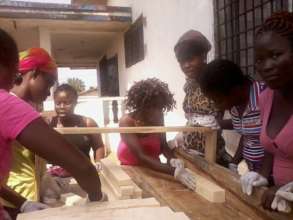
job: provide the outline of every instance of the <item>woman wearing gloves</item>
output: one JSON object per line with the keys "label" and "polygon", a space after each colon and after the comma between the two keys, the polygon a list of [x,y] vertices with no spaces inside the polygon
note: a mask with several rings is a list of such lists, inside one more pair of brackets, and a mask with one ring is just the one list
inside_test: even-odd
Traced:
{"label": "woman wearing gloves", "polygon": [[[238,132],[241,136],[240,144],[229,166],[232,171],[237,172],[237,166],[244,158],[250,171],[257,171],[260,167],[264,154],[264,150],[260,143],[261,121],[260,116],[259,103],[258,99],[260,94],[264,89],[264,84],[251,79],[246,75],[243,74],[239,66],[228,60],[219,60],[221,59],[212,61],[208,64],[199,78],[199,80],[202,92],[208,97],[215,102],[216,106],[222,111],[229,110],[232,118],[233,129]],[[222,127],[224,129],[228,128]]]}
{"label": "woman wearing gloves", "polygon": [[[50,129],[40,116],[29,104],[7,92],[12,86],[18,72],[20,72],[18,79],[21,81],[18,88],[23,96],[22,98],[27,101],[41,101],[49,95],[49,86],[53,85],[54,79],[53,75],[47,74],[47,72],[35,65],[44,62],[42,58],[31,59],[35,54],[33,49],[29,54],[33,56],[27,56],[24,60],[28,69],[23,72],[18,71],[18,56],[17,47],[13,39],[4,31],[0,29],[0,116],[0,134],[0,152],[1,160],[0,165],[1,197],[6,200],[11,202],[23,211],[31,211],[44,208],[46,207],[38,203],[31,202],[20,196],[8,188],[4,188],[10,170],[12,153],[11,148],[12,141],[17,140],[21,145],[25,146],[31,151],[43,157],[48,160],[60,165],[69,170],[89,196],[90,200],[95,201],[99,200],[102,196],[100,182],[95,169],[88,160],[73,147],[64,140],[61,135]],[[0,208],[0,219],[3,219],[3,213],[1,205]],[[15,94],[18,91],[14,90]]]}
{"label": "woman wearing gloves", "polygon": [[[187,172],[183,166],[183,162],[178,159],[175,159],[173,154],[167,145],[165,134],[121,134],[121,140],[118,149],[118,157],[122,165],[140,165],[148,167],[157,171],[172,175],[179,181],[191,189],[195,189],[195,178]],[[155,78],[150,79],[142,80],[134,83],[134,84],[127,93],[126,107],[130,113],[126,114],[120,119],[119,126],[122,127],[150,126],[164,126],[164,112],[172,110],[175,105],[175,101],[169,89],[167,84]],[[168,162],[167,164],[161,163],[159,157],[161,153],[167,158]]]}
{"label": "woman wearing gloves", "polygon": [[[207,55],[211,48],[211,45],[207,38],[200,32],[195,30],[189,30],[180,37],[174,48],[175,55],[186,78],[186,82],[184,86],[185,97],[183,103],[183,108],[187,122],[187,126],[204,126],[208,127],[219,128],[217,121],[222,121],[223,112],[220,112],[215,106],[212,100],[208,99],[202,92],[199,85],[198,77],[202,72],[207,62]],[[205,151],[205,135],[201,132],[184,132],[183,134],[184,148],[188,153],[203,156]],[[231,156],[225,151],[225,141],[221,135],[221,131],[219,129],[217,139],[217,153],[216,161],[223,166],[228,167],[228,165],[231,161]]]}
{"label": "woman wearing gloves", "polygon": [[[293,14],[288,12],[280,12],[274,14],[266,20],[257,33],[256,46],[256,67],[258,72],[266,83],[268,87],[260,97],[260,106],[262,121],[263,121],[260,139],[268,155],[271,155],[272,161],[264,162],[263,164],[269,171],[271,167],[275,186],[269,189],[263,198],[263,204],[265,208],[270,208],[281,211],[289,211],[289,202],[293,202],[293,137],[292,133],[293,125],[293,35]],[[249,172],[240,179],[245,193],[251,194],[253,186],[268,185],[268,172]]]}

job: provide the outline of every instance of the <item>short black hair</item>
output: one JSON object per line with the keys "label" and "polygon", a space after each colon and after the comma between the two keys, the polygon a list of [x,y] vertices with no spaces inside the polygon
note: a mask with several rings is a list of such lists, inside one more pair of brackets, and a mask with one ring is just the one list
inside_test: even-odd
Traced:
{"label": "short black hair", "polygon": [[18,65],[19,59],[18,54],[18,50],[17,45],[14,39],[6,32],[2,29],[0,27],[0,64],[4,66],[5,67],[10,68],[14,67],[15,69]]}
{"label": "short black hair", "polygon": [[248,76],[244,75],[240,67],[236,64],[231,61],[222,59],[217,59],[207,64],[203,71],[199,76],[199,82],[201,89],[203,93],[217,93],[225,95],[228,95],[232,89],[238,86],[244,85],[247,80],[248,80]]}
{"label": "short black hair", "polygon": [[78,94],[75,88],[72,86],[68,84],[60,84],[62,85],[58,86],[54,92],[54,97],[60,92],[66,92],[72,95],[72,96],[76,101],[78,98]]}
{"label": "short black hair", "polygon": [[178,49],[176,51],[176,57],[179,62],[185,61],[197,56],[207,55],[208,51],[206,48],[206,46],[197,42],[183,42],[178,45]]}
{"label": "short black hair", "polygon": [[127,93],[127,98],[125,102],[126,108],[130,111],[139,111],[146,110],[152,107],[158,107],[163,109],[163,111],[169,111],[174,108],[176,103],[173,96],[168,87],[168,84],[163,82],[156,78],[151,78],[139,81],[134,83]]}

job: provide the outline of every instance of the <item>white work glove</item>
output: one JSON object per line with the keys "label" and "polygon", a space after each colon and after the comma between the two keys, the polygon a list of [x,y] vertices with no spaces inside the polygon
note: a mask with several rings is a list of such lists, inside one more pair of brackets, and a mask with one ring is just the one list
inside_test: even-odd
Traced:
{"label": "white work glove", "polygon": [[233,163],[229,163],[228,167],[229,169],[230,170],[234,173],[238,174],[238,165]]}
{"label": "white work glove", "polygon": [[175,168],[179,168],[177,167],[181,168],[184,168],[184,163],[181,159],[171,158],[170,161],[170,165]]}
{"label": "white work glove", "polygon": [[271,207],[273,210],[277,210],[281,212],[291,213],[291,209],[290,202],[293,202],[293,182],[291,182],[287,184],[279,188],[279,189],[276,193],[275,197],[271,205]]}
{"label": "white work glove", "polygon": [[184,168],[178,167],[175,170],[174,174],[174,178],[179,181],[184,185],[188,187],[190,189],[194,191],[196,187],[196,180],[194,176]]}
{"label": "white work glove", "polygon": [[174,177],[175,179],[179,181],[184,185],[186,186],[190,189],[194,191],[196,187],[196,181],[194,176],[184,168],[184,163],[182,160],[173,158],[170,161],[170,165],[175,168]]}
{"label": "white work glove", "polygon": [[264,186],[268,185],[268,181],[267,179],[256,172],[252,171],[250,171],[248,172],[242,176],[241,176],[240,180],[242,188],[243,193],[248,194],[246,195],[251,195],[252,193],[253,187],[257,187]]}
{"label": "white work glove", "polygon": [[30,212],[46,209],[50,207],[42,203],[30,201],[26,200],[22,205],[20,208],[20,212],[24,213],[29,212]]}
{"label": "white work glove", "polygon": [[102,171],[102,165],[100,161],[96,161],[94,164],[95,167],[98,172]]}

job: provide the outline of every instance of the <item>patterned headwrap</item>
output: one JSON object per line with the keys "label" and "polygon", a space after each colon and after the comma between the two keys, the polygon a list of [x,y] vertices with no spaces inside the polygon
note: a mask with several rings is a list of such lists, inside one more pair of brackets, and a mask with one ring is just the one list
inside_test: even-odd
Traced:
{"label": "patterned headwrap", "polygon": [[32,70],[38,70],[44,73],[50,74],[56,78],[57,80],[57,66],[55,62],[51,56],[44,49],[40,48],[31,48],[29,49],[19,53],[19,73],[23,75]]}

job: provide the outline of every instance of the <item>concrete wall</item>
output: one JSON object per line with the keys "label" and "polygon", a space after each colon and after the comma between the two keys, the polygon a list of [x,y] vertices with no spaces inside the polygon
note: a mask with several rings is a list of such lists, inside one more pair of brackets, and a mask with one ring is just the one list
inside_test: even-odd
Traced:
{"label": "concrete wall", "polygon": [[[107,5],[120,6],[127,6],[132,7],[133,17],[133,21],[142,14],[146,19],[146,23],[144,27],[145,59],[129,68],[125,67],[124,45],[123,40],[123,34],[118,35],[114,41],[112,46],[107,52],[108,58],[118,53],[120,89],[121,95],[125,95],[126,90],[131,86],[133,82],[150,77],[156,77],[168,83],[171,91],[175,94],[175,98],[177,102],[177,109],[166,117],[166,124],[173,125],[185,124],[184,115],[182,109],[182,104],[184,96],[183,87],[185,80],[183,73],[181,71],[173,52],[173,48],[179,37],[185,32],[190,29],[195,29],[200,31],[213,43],[213,7],[212,0],[161,0],[157,1],[153,0],[146,1],[140,0],[129,0],[125,1],[117,0],[109,0]],[[213,49],[208,56],[212,58],[214,54]]]}

